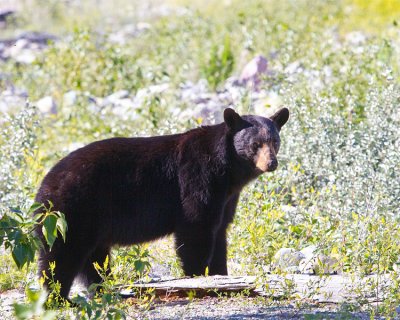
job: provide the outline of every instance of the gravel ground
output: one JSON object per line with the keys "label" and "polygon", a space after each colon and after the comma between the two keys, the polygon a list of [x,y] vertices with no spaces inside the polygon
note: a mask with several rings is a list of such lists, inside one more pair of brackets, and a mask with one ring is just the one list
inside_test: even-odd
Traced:
{"label": "gravel ground", "polygon": [[334,304],[315,304],[298,307],[292,304],[276,302],[272,303],[262,299],[256,298],[207,298],[198,300],[182,300],[161,304],[156,304],[153,309],[142,313],[129,312],[129,318],[148,319],[200,319],[204,320],[219,319],[320,319],[371,319],[367,312],[363,312],[351,313],[344,310],[340,310],[338,305]]}
{"label": "gravel ground", "polygon": [[[202,320],[225,319],[337,319],[370,319],[370,315],[366,312],[348,312],[343,305],[331,303],[309,303],[305,300],[301,301],[274,301],[261,297],[247,297],[239,296],[237,297],[226,298],[207,297],[200,299],[178,298],[171,298],[166,301],[157,300],[151,305],[150,310],[143,311],[138,308],[134,300],[128,298],[126,302],[131,305],[127,311],[127,319],[150,319],[154,320],[169,319],[197,319]],[[24,302],[24,295],[23,291],[14,289],[0,294],[0,319],[13,319],[12,302]]]}

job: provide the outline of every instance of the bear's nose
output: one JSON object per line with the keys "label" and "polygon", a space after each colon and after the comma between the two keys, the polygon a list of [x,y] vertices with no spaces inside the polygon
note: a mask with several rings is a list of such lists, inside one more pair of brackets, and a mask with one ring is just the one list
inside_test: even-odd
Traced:
{"label": "bear's nose", "polygon": [[277,169],[278,165],[278,161],[275,159],[273,159],[269,161],[268,164],[267,171],[273,171]]}

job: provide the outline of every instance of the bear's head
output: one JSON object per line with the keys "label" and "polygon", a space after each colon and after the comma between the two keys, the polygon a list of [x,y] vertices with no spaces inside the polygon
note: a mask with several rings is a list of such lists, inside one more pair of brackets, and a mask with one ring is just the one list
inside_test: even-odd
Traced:
{"label": "bear's head", "polygon": [[227,107],[224,112],[224,121],[233,136],[233,144],[235,152],[239,159],[249,165],[256,173],[260,174],[266,172],[274,171],[278,167],[277,155],[280,145],[280,138],[279,133],[281,128],[287,121],[289,117],[289,110],[284,107],[268,118],[251,115],[241,116],[232,109]]}

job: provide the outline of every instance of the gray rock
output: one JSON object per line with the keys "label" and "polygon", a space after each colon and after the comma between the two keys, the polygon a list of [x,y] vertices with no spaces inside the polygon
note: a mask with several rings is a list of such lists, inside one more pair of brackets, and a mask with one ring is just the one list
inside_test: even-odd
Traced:
{"label": "gray rock", "polygon": [[15,15],[16,11],[7,9],[3,10],[0,10],[0,21],[1,23],[5,23],[11,18]]}
{"label": "gray rock", "polygon": [[261,77],[267,73],[268,62],[266,58],[262,55],[258,55],[249,62],[247,64],[243,69],[239,78],[239,80],[242,84],[250,86],[255,89],[258,90],[261,81]]}
{"label": "gray rock", "polygon": [[16,40],[14,44],[7,46],[3,44],[4,48],[2,51],[2,55],[3,59],[13,59],[20,63],[26,64],[30,64],[34,62],[36,58],[35,54],[35,50],[38,51],[37,47],[31,45],[31,43],[26,39],[23,38]]}
{"label": "gray rock", "polygon": [[55,41],[59,38],[51,34],[43,32],[22,32],[17,38],[17,40],[22,39],[24,39],[31,43],[36,43],[45,46],[47,46],[50,41]]}
{"label": "gray rock", "polygon": [[275,263],[274,262],[275,267],[281,268],[282,269],[286,269],[290,267],[296,267],[299,265],[300,261],[304,259],[304,255],[300,252],[292,248],[280,248],[275,254],[273,259]]}
{"label": "gray rock", "polygon": [[49,41],[55,41],[57,38],[54,36],[46,33],[32,32],[25,32],[14,38],[7,38],[9,39],[0,40],[0,59],[5,60],[10,59],[14,59],[18,62],[23,63],[32,63],[35,59],[36,53],[44,49],[48,45]]}
{"label": "gray rock", "polygon": [[16,11],[8,9],[4,9],[0,10],[0,28],[7,28],[8,26],[9,25],[15,23],[16,19],[16,14],[15,16]]}

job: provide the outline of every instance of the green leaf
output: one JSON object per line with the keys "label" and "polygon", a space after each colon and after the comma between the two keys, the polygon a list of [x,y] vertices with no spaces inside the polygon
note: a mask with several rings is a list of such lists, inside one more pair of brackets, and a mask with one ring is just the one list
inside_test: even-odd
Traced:
{"label": "green leaf", "polygon": [[19,214],[22,214],[22,212],[19,207],[11,207],[9,208],[11,212]]}
{"label": "green leaf", "polygon": [[29,209],[29,212],[27,212],[31,215],[36,211],[41,208],[44,207],[43,204],[35,202],[36,203],[33,203]]}
{"label": "green leaf", "polygon": [[26,294],[28,301],[32,302],[36,302],[39,301],[40,297],[42,292],[37,290],[32,290],[28,288],[25,293],[27,293]]}
{"label": "green leaf", "polygon": [[57,229],[60,233],[62,237],[64,242],[66,241],[67,223],[64,217],[64,214],[57,219],[57,224],[56,222]]}
{"label": "green leaf", "polygon": [[144,267],[145,267],[142,261],[138,260],[136,260],[135,262],[134,260],[134,264],[135,270],[139,273],[143,273]]}
{"label": "green leaf", "polygon": [[57,236],[57,217],[53,214],[49,214],[45,219],[43,223],[42,231],[47,243],[51,248]]}
{"label": "green leaf", "polygon": [[12,256],[14,261],[19,269],[21,269],[27,262],[31,262],[33,259],[32,254],[30,254],[30,248],[24,243],[17,243],[12,250]]}

